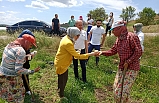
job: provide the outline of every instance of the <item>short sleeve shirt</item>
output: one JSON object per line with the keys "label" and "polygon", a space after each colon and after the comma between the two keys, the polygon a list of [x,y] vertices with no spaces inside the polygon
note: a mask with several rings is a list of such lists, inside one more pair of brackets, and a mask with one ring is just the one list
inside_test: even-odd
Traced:
{"label": "short sleeve shirt", "polygon": [[54,26],[58,26],[59,22],[59,19],[54,18],[53,17],[52,22],[54,22]]}
{"label": "short sleeve shirt", "polygon": [[102,36],[105,32],[104,33],[104,28],[102,27],[93,26],[90,31],[92,32],[92,35],[90,43],[93,45],[100,45],[101,38]]}

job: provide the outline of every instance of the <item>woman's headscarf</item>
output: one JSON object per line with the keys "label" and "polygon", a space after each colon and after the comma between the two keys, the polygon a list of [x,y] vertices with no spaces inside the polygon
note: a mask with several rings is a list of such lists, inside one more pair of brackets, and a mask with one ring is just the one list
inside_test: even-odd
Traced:
{"label": "woman's headscarf", "polygon": [[142,29],[143,24],[141,23],[137,23],[132,26],[135,28],[136,32],[137,33],[143,30]]}
{"label": "woman's headscarf", "polygon": [[69,27],[67,30],[67,34],[73,42],[74,40],[73,41],[74,36],[80,35],[80,30],[76,27]]}

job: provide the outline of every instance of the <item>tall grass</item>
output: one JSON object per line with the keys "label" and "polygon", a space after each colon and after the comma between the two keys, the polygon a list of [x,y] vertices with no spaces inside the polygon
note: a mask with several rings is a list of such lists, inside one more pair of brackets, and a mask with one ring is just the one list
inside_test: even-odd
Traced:
{"label": "tall grass", "polygon": [[[95,65],[95,57],[91,57],[87,65],[87,83],[84,83],[80,80],[76,80],[74,77],[73,66],[71,65],[68,70],[69,70],[69,78],[66,87],[65,91],[65,95],[68,100],[59,101],[60,100],[57,94],[57,77],[54,66],[49,62],[53,62],[57,49],[59,45],[60,39],[59,37],[48,37],[43,34],[36,32],[35,35],[38,43],[37,44],[38,48],[35,48],[38,52],[34,59],[30,62],[32,67],[29,69],[33,69],[38,66],[42,67],[41,68],[40,72],[30,75],[30,85],[35,97],[35,103],[60,103],[58,102],[67,103],[113,103],[114,101],[113,96],[112,87],[116,73],[119,61],[118,54],[110,57],[101,56],[100,59],[99,65],[97,68]],[[159,71],[159,62],[158,64],[159,58],[158,59],[159,51],[158,52],[159,45],[159,36],[145,36],[144,47],[145,45],[145,50],[142,56],[141,61],[141,69],[137,78],[132,88],[130,97],[133,103],[159,103],[159,75],[158,77]],[[102,49],[106,50],[110,49],[114,43],[116,38],[114,36],[106,37],[105,47]],[[16,36],[11,35],[12,38],[6,39],[7,40],[0,39],[1,47],[3,49],[8,43],[16,38],[18,35],[17,33]],[[26,94],[25,103],[30,103],[31,96],[27,95]],[[79,66],[79,75],[81,78],[81,69]],[[3,50],[0,51],[2,55]]]}

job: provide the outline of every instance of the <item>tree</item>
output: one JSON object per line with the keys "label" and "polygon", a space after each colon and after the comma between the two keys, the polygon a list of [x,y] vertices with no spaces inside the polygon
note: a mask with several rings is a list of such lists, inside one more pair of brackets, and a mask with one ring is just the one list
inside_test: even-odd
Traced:
{"label": "tree", "polygon": [[132,18],[134,18],[136,14],[134,13],[136,10],[134,7],[130,6],[128,7],[127,7],[124,9],[122,9],[122,14],[120,15],[120,19],[121,18],[125,21],[129,22]]}
{"label": "tree", "polygon": [[93,20],[94,18],[95,22],[97,19],[101,19],[103,22],[108,15],[106,13],[104,8],[103,7],[101,8],[97,8],[94,10],[88,11],[90,12],[86,15],[91,14]]}
{"label": "tree", "polygon": [[149,8],[145,7],[142,11],[137,14],[139,17],[137,20],[137,22],[140,22],[144,24],[142,25],[150,25],[150,23],[154,21],[154,16],[155,18],[156,14],[154,10],[151,9],[153,8]]}

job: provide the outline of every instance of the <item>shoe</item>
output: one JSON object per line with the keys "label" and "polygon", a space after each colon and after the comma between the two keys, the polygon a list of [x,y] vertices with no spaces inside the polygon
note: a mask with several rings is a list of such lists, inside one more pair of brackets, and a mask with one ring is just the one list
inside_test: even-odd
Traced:
{"label": "shoe", "polygon": [[27,91],[26,94],[31,95],[31,92],[29,91]]}

